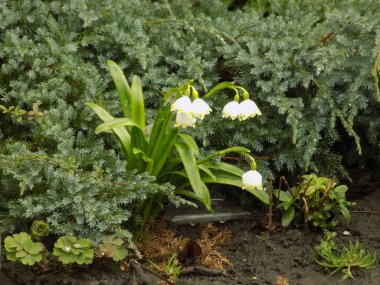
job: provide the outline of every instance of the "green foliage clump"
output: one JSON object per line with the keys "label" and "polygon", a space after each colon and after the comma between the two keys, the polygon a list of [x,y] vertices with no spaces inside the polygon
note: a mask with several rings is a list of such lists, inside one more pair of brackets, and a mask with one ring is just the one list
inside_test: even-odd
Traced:
{"label": "green foliage clump", "polygon": [[333,239],[336,235],[336,233],[326,232],[325,236],[315,248],[316,253],[319,255],[319,259],[316,259],[316,262],[322,266],[329,269],[333,269],[332,275],[338,272],[342,272],[344,274],[342,280],[349,278],[354,278],[351,270],[354,268],[370,269],[375,267],[377,264],[377,259],[376,255],[374,251],[369,251],[358,241],[354,243],[350,240],[348,248],[347,246],[338,247]]}
{"label": "green foliage clump", "polygon": [[76,237],[62,236],[57,241],[54,245],[53,255],[59,258],[57,259],[64,264],[69,264],[73,263],[82,264],[91,264],[93,260],[94,256],[94,251],[90,240],[83,238],[77,239]]}
{"label": "green foliage clump", "polygon": [[[214,161],[216,157],[222,156],[232,152],[238,153],[249,159],[256,170],[256,164],[254,158],[249,154],[251,150],[238,146],[231,147],[211,154],[205,157],[201,157],[198,145],[192,136],[180,131],[180,127],[173,126],[174,116],[172,109],[176,102],[188,99],[191,107],[190,89],[195,100],[199,100],[208,106],[206,102],[199,98],[199,94],[189,81],[179,87],[174,87],[164,94],[164,98],[158,110],[150,131],[147,133],[144,98],[140,77],[134,75],[130,86],[122,71],[116,63],[109,60],[108,65],[118,91],[124,116],[120,118],[115,118],[102,107],[95,103],[87,103],[104,123],[100,124],[94,132],[99,133],[112,131],[120,141],[121,153],[125,156],[127,169],[135,169],[139,172],[146,172],[157,177],[159,183],[170,182],[176,186],[176,192],[197,199],[202,202],[207,209],[211,211],[211,200],[207,184],[214,183],[243,187],[242,176],[245,172],[236,166],[227,163]],[[235,91],[238,98],[239,96],[238,89],[244,90],[243,96],[249,98],[249,95],[245,89],[230,82],[221,82],[202,97],[207,98],[221,90],[229,88]],[[157,212],[156,207],[157,203],[163,203],[156,197],[152,197],[150,203],[142,206],[144,221],[151,212]],[[252,187],[249,191],[264,202],[268,204],[269,198],[266,192]],[[187,190],[190,184],[193,191]],[[259,187],[262,187],[260,178]],[[194,116],[194,128],[196,119]]]}
{"label": "green foliage clump", "polygon": [[[12,209],[19,207],[25,212],[12,212],[16,218],[40,219],[36,211],[41,212],[54,201],[48,212],[53,213],[54,207],[59,209],[51,224],[52,231],[59,227],[62,209],[71,207],[68,197],[75,196],[78,216],[66,214],[60,233],[67,234],[81,228],[94,233],[98,224],[96,214],[86,207],[83,215],[79,211],[79,203],[86,204],[87,196],[100,195],[102,187],[111,191],[111,186],[94,182],[95,168],[107,172],[105,179],[112,183],[136,184],[132,173],[123,173],[124,181],[115,178],[120,169],[112,162],[120,158],[108,149],[117,148],[117,142],[109,137],[98,138],[93,135],[95,115],[85,106],[85,102],[97,102],[116,116],[121,110],[105,67],[106,59],[117,61],[125,73],[139,75],[144,83],[143,89],[150,107],[156,108],[160,91],[170,86],[175,86],[189,78],[195,79],[197,89],[206,91],[220,81],[235,81],[254,95],[263,115],[251,124],[231,122],[227,123],[214,116],[199,126],[194,134],[205,147],[222,149],[231,145],[241,145],[253,149],[257,157],[258,167],[271,167],[280,171],[303,172],[307,170],[328,175],[347,175],[343,163],[355,165],[370,161],[376,166],[380,160],[378,145],[380,124],[377,98],[379,65],[378,61],[380,8],[377,0],[315,1],[277,1],[260,1],[265,8],[260,11],[248,8],[231,11],[218,0],[203,1],[93,0],[43,1],[11,0],[0,2],[0,105],[5,106],[0,113],[0,154],[8,160],[2,160],[0,206],[1,214],[9,214],[8,200],[13,202]],[[29,152],[65,162],[65,169],[32,160],[39,170],[35,170],[30,166],[16,167],[8,162],[21,150],[20,144]],[[48,189],[50,199],[41,205],[32,197],[36,192],[40,195]],[[225,99],[212,101],[215,112],[220,110]],[[33,195],[28,190],[29,180],[39,187]],[[164,187],[162,196],[171,193],[170,187]],[[18,106],[17,116],[2,112],[6,109],[13,113]],[[23,189],[30,194],[20,198],[18,194]],[[112,216],[106,206],[99,211],[109,213],[108,218]],[[97,194],[90,194],[90,187],[98,189]],[[148,121],[153,117],[155,111],[149,110]],[[21,115],[21,110],[34,112]],[[144,181],[143,176],[137,176],[137,181]],[[63,185],[65,195],[58,192]],[[347,146],[342,152],[342,140]],[[363,153],[361,160],[357,153]],[[152,183],[148,188],[156,188]]]}
{"label": "green foliage clump", "polygon": [[124,259],[128,255],[128,251],[125,247],[125,242],[121,239],[119,238],[115,235],[110,235],[108,236],[104,236],[101,238],[101,242],[98,246],[95,253],[97,257],[104,257],[111,258],[115,261],[119,261]]}
{"label": "green foliage clump", "polygon": [[[8,188],[14,198],[8,202],[8,211],[4,218],[2,227],[3,231],[12,231],[16,225],[21,228],[25,222],[43,218],[49,224],[51,232],[60,235],[71,235],[95,238],[101,235],[115,232],[129,219],[137,203],[146,199],[148,195],[159,194],[173,196],[173,187],[166,185],[159,185],[154,183],[154,178],[145,174],[136,174],[132,171],[127,171],[123,162],[117,159],[112,151],[105,151],[100,144],[84,140],[88,145],[80,151],[67,147],[65,155],[58,155],[51,157],[41,152],[30,152],[23,143],[15,143],[8,146],[9,155],[0,155],[1,164],[0,168],[11,185],[17,185]],[[82,140],[78,139],[75,144],[80,145]],[[172,201],[179,201],[173,197]]]}
{"label": "green foliage clump", "polygon": [[46,223],[42,221],[34,221],[30,228],[31,236],[35,239],[40,239],[43,237],[47,237],[49,234],[49,225]]}
{"label": "green foliage clump", "polygon": [[313,173],[309,175],[303,175],[303,181],[297,186],[292,188],[287,192],[275,190],[275,195],[281,202],[278,207],[283,209],[284,211],[281,222],[282,226],[287,227],[294,219],[298,221],[303,218],[306,223],[310,222],[315,227],[325,228],[330,227],[335,227],[339,222],[339,216],[342,215],[346,222],[350,222],[350,213],[347,207],[352,204],[346,200],[346,192],[348,189],[346,185],[342,185],[336,186],[334,179],[330,179],[326,177],[319,177]]}
{"label": "green foliage clump", "polygon": [[37,262],[40,262],[42,259],[42,251],[44,250],[44,246],[38,242],[33,242],[30,235],[24,232],[11,236],[7,236],[4,241],[4,246],[6,254],[7,259],[11,261],[19,261],[25,265],[33,265]]}
{"label": "green foliage clump", "polygon": [[151,266],[158,271],[163,273],[168,277],[171,282],[176,282],[176,281],[180,275],[182,270],[182,267],[179,261],[176,253],[175,253],[169,257],[167,261],[159,265],[158,265],[152,261],[148,260]]}

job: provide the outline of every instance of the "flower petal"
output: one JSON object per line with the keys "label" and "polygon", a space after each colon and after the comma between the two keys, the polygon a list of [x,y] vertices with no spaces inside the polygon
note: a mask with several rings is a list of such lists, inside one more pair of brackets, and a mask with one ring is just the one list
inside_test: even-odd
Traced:
{"label": "flower petal", "polygon": [[194,116],[198,118],[203,119],[205,115],[209,115],[212,110],[207,103],[203,100],[199,98],[198,98],[194,100],[192,104],[193,106],[193,112]]}
{"label": "flower petal", "polygon": [[171,111],[176,111],[181,112],[192,113],[192,103],[189,97],[187,96],[183,96],[178,99],[172,104]]}
{"label": "flower petal", "polygon": [[184,112],[178,112],[176,116],[176,120],[175,127],[180,127],[185,128],[189,126],[194,127],[195,127],[196,119],[192,114]]}
{"label": "flower petal", "polygon": [[257,188],[261,190],[263,189],[262,182],[262,177],[260,173],[258,171],[254,170],[250,170],[242,175],[242,184],[243,184],[242,188],[245,189],[253,190],[253,189]]}
{"label": "flower petal", "polygon": [[223,114],[223,118],[230,118],[233,120],[240,116],[240,106],[238,102],[234,101],[231,102],[227,103],[224,107],[222,112]]}
{"label": "flower petal", "polygon": [[240,103],[240,109],[239,120],[244,120],[248,118],[253,117],[257,115],[261,115],[261,112],[255,103],[255,102],[249,99],[247,99]]}

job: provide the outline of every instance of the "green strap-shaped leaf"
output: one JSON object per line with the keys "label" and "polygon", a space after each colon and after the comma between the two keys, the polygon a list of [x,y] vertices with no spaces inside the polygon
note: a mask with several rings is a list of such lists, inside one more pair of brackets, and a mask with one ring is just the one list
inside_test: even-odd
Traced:
{"label": "green strap-shaped leaf", "polygon": [[140,127],[137,123],[130,119],[126,118],[117,118],[115,119],[109,120],[101,124],[96,128],[95,133],[98,134],[102,132],[106,132],[113,129],[125,126],[135,126],[139,128],[141,128]]}
{"label": "green strap-shaped leaf", "polygon": [[133,148],[133,154],[137,156],[139,156],[146,162],[151,162],[152,160],[152,159],[148,157],[145,153],[145,152],[140,149],[136,148]]}
{"label": "green strap-shaped leaf", "polygon": [[198,165],[198,168],[208,175],[211,179],[215,181],[216,179],[216,178],[212,171],[203,164],[199,164],[201,165]]}
{"label": "green strap-shaped leaf", "polygon": [[120,68],[114,61],[108,60],[107,63],[117,90],[119,95],[120,100],[124,116],[132,120],[138,124],[141,129],[145,130],[145,110],[141,79],[137,75],[133,76],[132,82],[132,86],[130,87],[127,80],[124,75],[122,70]]}
{"label": "green strap-shaped leaf", "polygon": [[202,175],[202,180],[204,183],[208,183],[223,184],[235,186],[241,188],[242,186],[242,179],[241,177],[231,173],[219,170],[215,170],[212,172],[215,178],[213,178],[208,175]]}
{"label": "green strap-shaped leaf", "polygon": [[[118,128],[113,128],[112,130],[116,135],[121,143],[127,154],[129,159],[132,160],[133,156],[131,140],[131,137],[127,130],[123,127],[116,127]],[[114,120],[114,117],[108,113],[105,109],[98,105],[94,103],[89,102],[85,104],[94,110],[93,111],[97,114],[99,118],[105,122]]]}
{"label": "green strap-shaped leaf", "polygon": [[268,193],[263,190],[261,190],[256,188],[252,190],[246,189],[244,190],[247,191],[254,195],[257,198],[263,202],[263,203],[268,204],[269,204],[269,197]]}
{"label": "green strap-shaped leaf", "polygon": [[168,131],[169,131],[169,127],[174,115],[173,114],[170,110],[170,108],[168,105],[162,104],[157,112],[157,113],[151,132],[149,140],[149,144],[148,155],[150,155],[154,151],[155,147],[167,130]]}
{"label": "green strap-shaped leaf", "polygon": [[211,210],[211,201],[209,192],[207,187],[201,178],[194,154],[190,147],[186,144],[182,142],[176,142],[175,146],[181,158],[190,182],[192,188],[194,192],[199,198],[201,202],[205,205],[208,210]]}
{"label": "green strap-shaped leaf", "polygon": [[210,169],[215,169],[230,173],[240,177],[244,174],[244,171],[241,169],[233,165],[227,163],[221,162],[207,161],[209,162],[203,162],[202,165],[203,165]]}
{"label": "green strap-shaped leaf", "polygon": [[164,133],[160,136],[160,140],[157,140],[157,142],[154,150],[151,156],[152,160],[153,160],[152,164],[147,166],[151,167],[151,171],[149,172],[149,168],[147,169],[149,173],[154,176],[158,176],[160,173],[165,163],[167,162],[169,154],[173,151],[173,147],[178,140],[178,130],[173,128],[167,132],[162,132]]}
{"label": "green strap-shaped leaf", "polygon": [[199,149],[197,144],[193,138],[193,137],[187,134],[179,133],[179,136],[183,141],[185,143],[189,146],[194,153],[194,154],[197,158],[199,155]]}
{"label": "green strap-shaped leaf", "polygon": [[136,76],[133,76],[132,83],[131,87],[133,96],[132,99],[131,112],[131,116],[132,120],[136,122],[140,127],[143,130],[145,130],[145,110],[143,93],[142,88],[142,83],[140,77]]}
{"label": "green strap-shaped leaf", "polygon": [[[197,200],[201,202],[203,201],[201,200],[200,199],[194,192],[183,189],[177,189],[176,192],[177,196],[179,194],[181,195],[185,195],[189,197]],[[194,205],[196,205],[195,203]]]}
{"label": "green strap-shaped leaf", "polygon": [[131,110],[132,100],[133,94],[132,96],[132,91],[122,71],[118,65],[113,61],[108,59],[107,64],[118,92],[123,112],[124,116],[127,118],[131,118]]}

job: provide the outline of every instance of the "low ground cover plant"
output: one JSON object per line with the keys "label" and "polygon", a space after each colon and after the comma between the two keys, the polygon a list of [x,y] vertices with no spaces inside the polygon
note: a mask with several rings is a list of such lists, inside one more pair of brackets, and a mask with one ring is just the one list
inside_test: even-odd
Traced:
{"label": "low ground cover plant", "polygon": [[302,222],[311,224],[315,227],[322,228],[332,228],[339,224],[339,216],[342,216],[346,222],[350,222],[350,213],[347,207],[353,204],[346,200],[346,193],[349,188],[345,185],[336,185],[335,179],[331,179],[326,177],[320,177],[315,174],[302,175],[303,180],[296,186],[288,189],[288,191],[282,191],[278,189],[274,191],[276,197],[281,203],[277,206],[284,210],[281,221],[282,226],[287,227],[293,222],[298,223]]}
{"label": "low ground cover plant", "polygon": [[44,261],[53,261],[55,258],[64,265],[69,265],[76,264],[80,265],[87,264],[91,264],[95,258],[109,258],[117,262],[126,258],[130,249],[134,250],[137,254],[136,248],[131,247],[131,241],[126,241],[120,238],[116,234],[101,237],[100,241],[94,241],[84,238],[78,238],[74,236],[62,236],[57,238],[51,253],[48,251],[42,242],[33,242],[31,235],[24,232],[5,237],[4,243],[4,247],[7,260],[15,262],[18,261],[25,265],[33,265]]}
{"label": "low ground cover plant", "polygon": [[43,257],[42,253],[45,247],[39,242],[33,242],[30,235],[26,233],[22,232],[21,233],[12,235],[13,236],[7,236],[4,241],[4,246],[6,254],[7,259],[11,261],[19,261],[25,265],[32,265],[36,263],[41,261]]}
{"label": "low ground cover plant", "polygon": [[377,258],[375,252],[365,248],[363,244],[358,241],[354,242],[349,240],[349,246],[340,246],[335,243],[334,238],[337,234],[334,232],[325,232],[325,236],[315,248],[315,250],[318,255],[315,261],[322,266],[332,270],[331,275],[342,271],[343,275],[342,280],[349,278],[355,278],[351,270],[356,268],[363,269],[369,269],[374,268],[377,264]]}
{"label": "low ground cover plant", "polygon": [[90,240],[83,238],[78,239],[75,237],[63,236],[58,239],[54,245],[53,255],[57,257],[59,261],[63,263],[63,264],[67,264],[76,263],[80,265],[83,264],[91,264],[93,260],[94,256],[94,252]]}

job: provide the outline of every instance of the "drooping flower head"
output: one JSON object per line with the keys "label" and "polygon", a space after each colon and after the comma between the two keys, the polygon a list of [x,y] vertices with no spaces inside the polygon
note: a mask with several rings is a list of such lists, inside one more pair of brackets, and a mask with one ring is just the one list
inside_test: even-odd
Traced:
{"label": "drooping flower head", "polygon": [[222,113],[223,114],[222,117],[225,118],[230,118],[233,120],[239,117],[240,113],[240,106],[238,102],[237,101],[233,101],[228,103],[224,106]]}
{"label": "drooping flower head", "polygon": [[253,117],[257,115],[261,115],[261,112],[255,103],[255,102],[249,99],[247,99],[240,103],[240,108],[239,119],[240,121],[245,120],[251,117],[253,118]]}
{"label": "drooping flower head", "polygon": [[172,104],[171,111],[178,111],[178,113],[182,113],[183,112],[187,113],[192,114],[193,110],[192,102],[188,96],[183,96],[178,99]]}
{"label": "drooping flower head", "polygon": [[197,98],[192,103],[193,113],[195,117],[201,119],[202,121],[204,117],[209,114],[212,110],[209,106],[203,99]]}
{"label": "drooping flower head", "polygon": [[258,171],[254,170],[250,170],[242,175],[242,188],[245,189],[252,190],[256,188],[260,190],[264,189],[263,188],[262,183],[262,177],[260,173]]}
{"label": "drooping flower head", "polygon": [[189,126],[191,127],[195,127],[196,119],[192,114],[185,112],[178,112],[176,116],[176,121],[174,126],[176,127],[180,127],[185,128]]}

